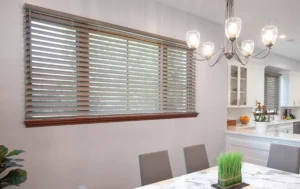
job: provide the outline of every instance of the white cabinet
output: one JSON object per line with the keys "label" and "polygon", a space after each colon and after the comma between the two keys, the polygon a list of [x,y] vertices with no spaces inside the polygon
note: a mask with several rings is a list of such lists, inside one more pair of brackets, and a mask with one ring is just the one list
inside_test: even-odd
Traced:
{"label": "white cabinet", "polygon": [[297,76],[291,74],[290,77],[290,81],[289,79],[290,84],[289,95],[289,104],[287,105],[292,106],[296,106],[297,104],[297,91],[294,89],[296,89],[296,85],[297,81],[295,80],[297,80]]}
{"label": "white cabinet", "polygon": [[268,125],[267,130],[267,134],[271,134],[280,135],[282,133],[289,134],[293,134],[293,123],[284,123],[284,124]]}
{"label": "white cabinet", "polygon": [[264,79],[265,75],[264,66],[255,66],[257,67],[252,66],[248,66],[248,91],[247,106],[257,107],[257,102],[261,102],[261,104],[264,104]]}
{"label": "white cabinet", "polygon": [[[296,139],[292,138],[291,139],[282,137],[275,137],[265,136],[267,137],[256,135],[258,136],[252,135],[253,136],[240,134],[227,133],[226,136],[226,150],[227,152],[232,151],[237,151],[243,153],[245,162],[251,163],[259,165],[266,166],[269,154],[269,151],[271,143],[276,143],[286,145],[296,146],[300,147],[300,139],[298,142]],[[282,136],[288,135],[285,131],[284,133],[277,135],[284,135]]]}
{"label": "white cabinet", "polygon": [[300,106],[300,76],[299,74],[294,72],[290,72],[290,73],[283,74],[281,78],[281,84],[280,88],[281,92],[280,102],[281,106]]}
{"label": "white cabinet", "polygon": [[247,104],[247,79],[248,81],[247,74],[247,67],[237,65],[233,64],[228,64],[228,105],[229,107],[240,106],[246,106]]}
{"label": "white cabinet", "polygon": [[255,107],[258,102],[264,103],[264,73],[265,65],[256,64],[255,62],[249,62],[247,66],[248,67],[242,66],[234,61],[229,61],[228,64],[228,107],[244,107],[242,106],[251,107]]}
{"label": "white cabinet", "polygon": [[290,106],[300,106],[300,89],[299,91],[300,83],[300,75],[298,74],[291,74],[290,83],[291,81],[290,96]]}

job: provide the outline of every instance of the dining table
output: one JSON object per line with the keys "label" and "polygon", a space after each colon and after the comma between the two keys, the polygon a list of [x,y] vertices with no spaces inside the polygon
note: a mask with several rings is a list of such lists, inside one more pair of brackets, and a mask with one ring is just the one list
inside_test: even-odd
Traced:
{"label": "dining table", "polygon": [[[283,171],[262,166],[252,164],[244,162],[242,166],[242,183],[250,184],[242,189],[300,189],[300,175],[298,174]],[[218,166],[188,174],[176,177],[166,180],[148,185],[136,188],[137,189],[212,189],[212,184],[217,184],[218,176]]]}

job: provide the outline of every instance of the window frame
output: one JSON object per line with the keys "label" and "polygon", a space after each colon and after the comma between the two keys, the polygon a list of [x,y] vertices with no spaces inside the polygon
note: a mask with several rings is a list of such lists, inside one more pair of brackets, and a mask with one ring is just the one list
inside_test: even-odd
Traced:
{"label": "window frame", "polygon": [[[130,121],[147,120],[164,119],[183,118],[198,117],[198,114],[195,109],[195,112],[188,112],[166,113],[146,113],[128,114],[97,116],[89,116],[83,117],[81,116],[61,118],[52,118],[30,119],[25,119],[24,124],[25,122],[26,127],[36,127],[69,125],[82,124],[96,123],[115,122]],[[179,40],[150,33],[133,29],[104,22],[82,17],[70,14],[52,10],[28,4],[24,4],[24,9],[43,13],[44,14],[54,15],[58,17],[64,18],[68,18],[84,23],[88,23],[90,28],[94,27],[90,24],[100,25],[103,26],[103,32],[106,32],[105,27],[115,29],[117,32],[112,34],[128,38],[136,39],[136,35],[134,38],[129,33],[134,33],[142,36],[146,36],[149,38],[142,40],[157,44],[164,48],[175,43],[180,44],[187,50],[187,54],[192,54],[193,50],[189,49],[184,41]],[[187,75],[187,92],[189,92],[189,86],[191,83],[189,75]],[[162,67],[166,66],[163,60],[159,63]],[[161,86],[165,84],[165,79],[161,79]],[[191,69],[191,65],[187,64],[187,69]],[[159,88],[158,90],[161,91],[166,90]],[[187,107],[191,105],[188,101]],[[121,35],[119,31],[124,31]],[[196,99],[196,90],[194,93]],[[161,58],[165,58],[166,54]],[[196,106],[196,101],[194,105]],[[80,38],[80,36],[77,37]],[[187,60],[188,63],[188,57]],[[162,100],[165,101],[165,99]]]}

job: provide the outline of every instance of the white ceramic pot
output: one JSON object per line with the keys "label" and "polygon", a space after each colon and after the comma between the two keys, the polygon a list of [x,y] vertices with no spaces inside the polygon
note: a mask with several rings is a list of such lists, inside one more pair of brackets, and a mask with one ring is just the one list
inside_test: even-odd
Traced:
{"label": "white ceramic pot", "polygon": [[265,134],[267,131],[267,122],[256,122],[256,130],[257,134]]}

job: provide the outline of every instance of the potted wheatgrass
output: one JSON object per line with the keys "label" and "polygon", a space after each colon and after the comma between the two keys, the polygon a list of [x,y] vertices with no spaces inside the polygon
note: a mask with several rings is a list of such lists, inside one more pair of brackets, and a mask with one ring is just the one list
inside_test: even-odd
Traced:
{"label": "potted wheatgrass", "polygon": [[243,156],[241,153],[237,152],[230,152],[225,154],[221,154],[218,159],[218,187],[223,188],[229,188],[242,182],[242,172],[241,174]]}

